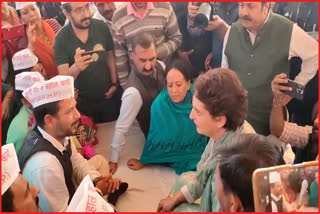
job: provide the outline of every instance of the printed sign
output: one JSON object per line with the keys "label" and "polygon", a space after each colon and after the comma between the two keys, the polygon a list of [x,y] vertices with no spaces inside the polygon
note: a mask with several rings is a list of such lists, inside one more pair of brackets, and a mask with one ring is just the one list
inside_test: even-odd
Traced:
{"label": "printed sign", "polygon": [[74,82],[73,77],[69,76],[67,76],[59,75],[47,81],[39,82],[38,82],[31,87],[27,89],[23,92],[23,96],[25,97],[28,102],[32,104],[33,108],[37,107],[41,105],[49,103],[58,101],[72,97],[74,97]]}
{"label": "printed sign", "polygon": [[77,189],[71,201],[67,210],[67,212],[114,212],[113,208],[98,194],[88,174],[82,181],[78,188]]}
{"label": "printed sign", "polygon": [[3,195],[16,179],[20,171],[19,165],[17,157],[14,146],[13,144],[7,144],[3,146],[2,147],[2,155],[1,157],[2,161],[2,165],[1,169],[2,173],[2,195]]}

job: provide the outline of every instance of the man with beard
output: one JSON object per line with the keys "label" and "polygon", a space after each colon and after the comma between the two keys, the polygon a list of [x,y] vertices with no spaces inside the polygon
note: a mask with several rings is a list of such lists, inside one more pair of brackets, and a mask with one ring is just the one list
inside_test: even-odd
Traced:
{"label": "man with beard", "polygon": [[120,152],[126,142],[126,136],[130,127],[136,118],[139,123],[140,127],[145,137],[147,136],[150,122],[150,111],[152,103],[164,86],[165,80],[165,73],[164,75],[165,66],[163,62],[157,60],[157,53],[155,41],[151,35],[147,33],[143,33],[135,36],[132,43],[132,57],[134,65],[131,69],[130,75],[124,92],[122,98],[122,103],[119,117],[116,124],[115,131],[111,146],[111,155],[109,164],[110,172],[113,174],[117,169],[117,164],[119,160]]}
{"label": "man with beard", "polygon": [[8,144],[3,146],[2,147],[2,161],[1,159],[2,166],[1,170],[2,178],[2,195],[1,199],[2,203],[2,212],[38,212],[39,210],[38,204],[39,200],[37,195],[39,194],[39,189],[36,187],[29,184],[24,177],[20,174],[20,170],[15,149],[13,144]]}
{"label": "man with beard", "polygon": [[115,48],[116,64],[119,75],[119,81],[124,88],[129,76],[129,72],[132,68],[133,64],[131,54],[133,49],[132,46],[132,41],[135,36],[145,32],[152,34],[155,40],[157,47],[157,58],[167,64],[171,61],[174,54],[181,44],[182,38],[179,28],[176,16],[169,2],[127,2],[119,7],[114,14],[112,21],[113,36]]}
{"label": "man with beard", "polygon": [[[273,79],[277,74],[284,73],[288,75],[290,71],[290,59],[295,56],[301,58],[302,62],[300,74],[295,78],[295,82],[305,85],[311,80],[316,73],[318,68],[318,43],[297,25],[283,17],[275,14],[270,11],[270,2],[241,2],[239,5],[239,19],[227,32],[224,39],[222,64],[222,67],[234,70],[238,75],[244,86],[248,91],[248,121],[258,133],[266,135],[270,134],[269,125],[269,118],[272,105],[272,101],[273,95],[270,86]],[[282,104],[273,102],[274,106]]]}
{"label": "man with beard", "polygon": [[[65,26],[61,30],[56,37],[54,47],[55,57],[58,68],[60,74],[73,76],[75,80],[75,88],[78,90],[77,107],[81,113],[91,117],[95,123],[108,122],[116,120],[119,114],[120,104],[120,100],[122,92],[122,88],[118,85],[114,54],[113,51],[113,41],[109,29],[103,21],[95,19],[91,19],[90,14],[90,7],[88,2],[62,2],[63,10],[67,18],[70,22]],[[95,53],[84,53],[92,50],[101,52]]]}
{"label": "man with beard", "polygon": [[106,174],[102,175],[94,169],[90,167],[88,163],[76,150],[74,144],[70,143],[69,136],[75,135],[79,122],[80,115],[76,108],[76,103],[74,96],[73,78],[69,76],[61,76],[59,75],[47,81],[38,82],[23,92],[23,95],[28,102],[32,104],[34,114],[37,124],[28,134],[18,155],[20,167],[24,176],[31,185],[37,186],[40,190],[39,198],[40,208],[43,212],[61,212],[66,211],[69,203],[75,191],[74,183],[79,184],[84,177],[88,175],[92,179],[97,191],[104,195],[121,194],[128,188],[121,187],[119,179],[112,178],[110,174]]}
{"label": "man with beard", "polygon": [[112,28],[112,18],[114,13],[116,9],[115,3],[113,2],[95,2],[95,6],[97,7],[97,10],[93,16],[93,18],[100,20],[106,23],[109,28],[110,32]]}

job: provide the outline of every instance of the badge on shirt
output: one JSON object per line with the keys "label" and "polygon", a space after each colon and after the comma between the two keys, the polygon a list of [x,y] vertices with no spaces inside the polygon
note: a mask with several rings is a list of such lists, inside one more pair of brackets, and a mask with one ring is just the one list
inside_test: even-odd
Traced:
{"label": "badge on shirt", "polygon": [[104,49],[102,45],[100,44],[96,44],[93,49],[93,51],[101,51],[101,52],[97,53],[93,53],[91,56],[92,60],[95,62],[99,60],[99,53],[101,53],[103,50],[104,52]]}

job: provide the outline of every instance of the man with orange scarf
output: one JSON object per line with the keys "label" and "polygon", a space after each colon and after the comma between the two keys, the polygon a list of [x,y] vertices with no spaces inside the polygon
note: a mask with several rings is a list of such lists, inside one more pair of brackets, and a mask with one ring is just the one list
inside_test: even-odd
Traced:
{"label": "man with orange scarf", "polygon": [[49,79],[57,75],[58,73],[57,67],[54,58],[53,43],[54,45],[55,34],[59,31],[61,27],[59,23],[55,19],[41,20],[40,12],[35,2],[16,2],[16,8],[18,15],[21,19],[23,23],[27,25],[26,31],[28,42],[28,47],[39,59],[47,73]]}

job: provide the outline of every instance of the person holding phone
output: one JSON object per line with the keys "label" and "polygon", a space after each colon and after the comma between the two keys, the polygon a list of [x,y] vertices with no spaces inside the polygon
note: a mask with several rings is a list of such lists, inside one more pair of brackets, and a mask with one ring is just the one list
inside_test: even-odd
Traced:
{"label": "person holding phone", "polygon": [[273,100],[271,113],[270,118],[270,129],[271,133],[277,137],[283,142],[287,144],[301,148],[307,147],[310,142],[312,134],[315,130],[314,128],[318,123],[318,101],[314,106],[312,119],[314,122],[314,126],[300,126],[295,123],[285,121],[284,108],[293,98],[286,94],[285,95],[285,91],[292,91],[292,87],[285,86],[288,82],[287,76],[284,72],[280,74],[276,75],[271,84],[273,95]]}
{"label": "person holding phone", "polygon": [[36,4],[36,2],[16,2],[16,9],[18,15],[26,26],[26,34],[28,42],[27,47],[22,48],[28,48],[38,57],[47,73],[49,79],[59,74],[57,68],[54,58],[53,49],[53,44],[55,37],[56,33],[60,30],[61,26],[55,19],[41,20],[41,15],[39,9]]}
{"label": "person holding phone", "polygon": [[281,73],[289,74],[290,70],[290,60],[294,57],[300,57],[302,61],[301,67],[301,71],[294,81],[304,86],[316,75],[318,68],[318,42],[301,29],[298,25],[283,17],[272,12],[270,2],[239,2],[239,21],[233,24],[224,37],[223,54],[221,67],[233,69],[238,75],[244,86],[248,91],[248,115],[247,119],[257,132],[264,135],[270,134],[269,123],[269,118],[272,105],[272,93],[270,86],[272,79],[277,75]]}
{"label": "person holding phone", "polygon": [[[221,67],[222,51],[223,39],[225,34],[231,25],[238,20],[238,2],[210,2],[211,10],[211,15],[207,28],[202,29],[195,25],[194,19],[198,13],[201,6],[203,2],[189,2],[188,7],[188,30],[190,35],[193,39],[197,39],[201,38],[203,40],[198,42],[199,44],[203,43],[205,38],[209,33],[210,42],[205,42],[207,48],[209,48],[207,52],[201,61],[201,70],[207,70],[213,68]],[[194,53],[189,55],[191,60],[195,59],[198,53]],[[200,49],[194,45],[194,50],[198,52],[206,50],[205,48]]]}
{"label": "person holding phone", "polygon": [[118,83],[117,72],[116,68],[112,35],[106,25],[103,21],[91,18],[90,6],[88,2],[62,2],[63,11],[69,21],[69,23],[63,27],[56,37],[54,47],[54,52],[55,58],[58,68],[59,74],[73,76],[75,81],[75,87],[78,92],[77,102],[77,107],[81,113],[92,118],[95,123],[101,123],[114,121],[118,118],[120,109],[122,90]]}
{"label": "person holding phone", "polygon": [[[17,52],[18,48],[18,40],[21,39],[20,34],[16,34],[16,30],[12,30],[13,27],[18,28],[24,27],[21,25],[16,12],[14,8],[10,7],[7,2],[3,2],[1,3],[2,7],[2,17],[1,21],[2,37],[2,72],[1,70],[2,81],[6,81],[13,85],[14,81],[14,76],[12,68],[11,60],[13,55]],[[26,41],[24,41],[26,46]]]}

